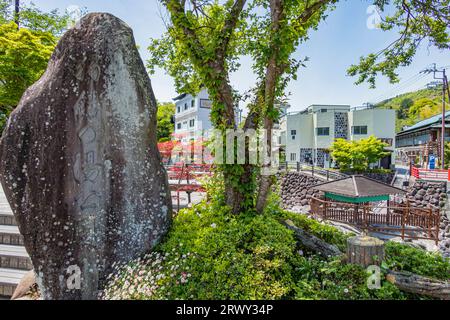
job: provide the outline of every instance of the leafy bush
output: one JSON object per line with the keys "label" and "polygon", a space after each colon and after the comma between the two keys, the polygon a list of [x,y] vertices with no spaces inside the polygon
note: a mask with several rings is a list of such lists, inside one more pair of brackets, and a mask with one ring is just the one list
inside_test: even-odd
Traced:
{"label": "leafy bush", "polygon": [[[290,292],[293,285],[291,259],[293,259],[296,245],[292,233],[270,216],[231,216],[226,208],[202,203],[193,208],[180,211],[165,242],[157,248],[156,253],[147,256],[142,260],[121,268],[115,275],[105,292],[105,298],[154,299],[279,299],[284,297]],[[136,276],[141,278],[135,283]]]}
{"label": "leafy bush", "polygon": [[385,150],[386,144],[372,135],[370,137],[356,141],[350,141],[343,139],[336,139],[333,143],[330,149],[330,154],[334,161],[336,161],[341,169],[344,170],[364,171],[369,169],[370,164],[375,163],[389,154]]}
{"label": "leafy bush", "polygon": [[[242,214],[238,216],[230,214],[229,209],[220,204],[221,197],[220,193],[209,195],[210,199],[191,208],[181,210],[165,240],[153,252],[124,266],[117,266],[114,273],[110,275],[108,284],[101,297],[107,299],[350,299],[416,299],[421,297],[405,294],[387,281],[381,280],[381,289],[369,289],[367,285],[368,272],[360,266],[346,264],[340,258],[324,259],[305,250],[297,244],[292,232],[281,224],[281,220],[290,219],[299,227],[330,243],[337,245],[344,252],[347,238],[352,235],[347,235],[331,226],[324,225],[303,215],[299,215],[281,210],[272,198],[264,215]],[[384,266],[394,270],[402,270],[439,278],[449,278],[449,262],[436,255],[395,243],[388,243],[386,247],[387,258]],[[222,188],[216,185],[217,191]]]}
{"label": "leafy bush", "polygon": [[419,249],[393,242],[388,242],[385,247],[386,253],[386,258],[383,266],[394,271],[402,271],[411,272],[420,275],[445,280],[450,279],[450,260],[441,256],[440,254],[434,254],[421,249]]}
{"label": "leafy bush", "polygon": [[304,230],[329,243],[336,245],[340,250],[344,252],[346,248],[347,239],[355,234],[346,234],[340,231],[336,228],[332,226],[328,225],[324,225],[317,221],[309,218],[305,215],[297,214],[285,211],[280,211],[275,214],[278,215],[280,220],[282,219],[284,220],[288,219],[294,222],[296,226]]}
{"label": "leafy bush", "polygon": [[345,263],[338,258],[328,261],[322,260],[318,257],[309,258],[302,258],[307,261],[301,262],[297,270],[295,290],[295,299],[314,299],[341,300],[394,299],[405,299],[406,297],[398,288],[386,281],[381,281],[381,287],[378,289],[369,289],[367,283],[368,272],[360,266]]}

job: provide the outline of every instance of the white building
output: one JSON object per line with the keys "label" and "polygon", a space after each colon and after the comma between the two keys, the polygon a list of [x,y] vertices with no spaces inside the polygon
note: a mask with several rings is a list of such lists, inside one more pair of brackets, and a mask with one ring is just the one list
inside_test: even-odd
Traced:
{"label": "white building", "polygon": [[[328,151],[335,139],[340,138],[351,140],[359,140],[373,135],[389,144],[388,150],[393,152],[395,148],[395,111],[386,109],[372,109],[368,108],[353,109],[348,105],[312,105],[304,111],[296,113],[291,113],[287,115],[286,149],[286,160],[294,162],[304,162],[313,164],[324,167],[330,167],[331,161]],[[379,166],[389,168],[393,161],[393,155],[381,160]]]}
{"label": "white building", "polygon": [[210,120],[211,102],[206,89],[204,89],[195,97],[189,94],[182,94],[175,98],[174,99],[176,108],[174,120],[175,130],[175,138],[184,143],[191,141],[192,139],[197,140],[198,136],[202,136],[202,131],[211,129],[212,125]]}

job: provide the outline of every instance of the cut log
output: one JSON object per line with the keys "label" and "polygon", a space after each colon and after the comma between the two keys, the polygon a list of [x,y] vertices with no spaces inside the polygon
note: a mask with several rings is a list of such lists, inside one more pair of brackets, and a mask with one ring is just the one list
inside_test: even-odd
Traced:
{"label": "cut log", "polygon": [[411,293],[418,294],[440,299],[450,300],[450,281],[445,281],[433,279],[405,272],[398,272],[389,270],[386,276],[386,280],[398,287],[400,290]]}
{"label": "cut log", "polygon": [[301,245],[308,249],[318,253],[323,256],[326,257],[339,256],[343,253],[334,245],[328,243],[318,238],[313,235],[306,232],[304,230],[297,227],[295,225],[291,220],[287,220],[282,223],[287,227],[287,228],[294,231],[295,237],[300,241]]}
{"label": "cut log", "polygon": [[348,263],[355,264],[359,265],[365,268],[372,265],[380,265],[384,258],[384,242],[376,238],[365,236],[358,236],[347,239],[347,255]]}

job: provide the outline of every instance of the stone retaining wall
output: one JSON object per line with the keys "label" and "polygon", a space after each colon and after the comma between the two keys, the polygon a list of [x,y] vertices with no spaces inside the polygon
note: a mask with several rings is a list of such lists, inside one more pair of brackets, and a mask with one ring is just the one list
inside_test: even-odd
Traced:
{"label": "stone retaining wall", "polygon": [[408,188],[407,193],[407,197],[409,201],[411,206],[422,208],[435,207],[439,207],[441,208],[445,206],[447,198],[447,190],[445,182],[440,183],[416,181],[413,185]]}
{"label": "stone retaining wall", "polygon": [[313,186],[324,182],[326,182],[316,177],[312,177],[303,173],[293,172],[289,172],[280,177],[281,181],[281,196],[283,208],[295,211],[300,211],[305,212],[309,211],[309,201],[313,196],[317,196],[321,193],[312,189]]}

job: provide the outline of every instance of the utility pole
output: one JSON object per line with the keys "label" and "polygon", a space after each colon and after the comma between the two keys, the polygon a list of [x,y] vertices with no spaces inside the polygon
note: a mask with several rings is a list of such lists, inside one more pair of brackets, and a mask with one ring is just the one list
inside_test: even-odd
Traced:
{"label": "utility pole", "polygon": [[[442,93],[443,93],[442,98],[442,118],[441,127],[442,125],[441,132],[441,168],[445,170],[444,156],[445,158],[445,125],[446,109],[445,105],[446,101],[446,93],[448,93],[450,101],[450,92],[448,86],[448,81],[445,68],[438,70],[435,62],[432,68],[425,69],[422,73],[433,73],[434,79],[438,80],[442,80],[442,84],[443,88]],[[441,73],[443,77],[437,77],[436,74]]]}
{"label": "utility pole", "polygon": [[19,23],[20,23],[19,19],[20,9],[20,0],[15,0],[15,12],[14,17],[15,23],[16,23],[18,28],[20,28]]}

